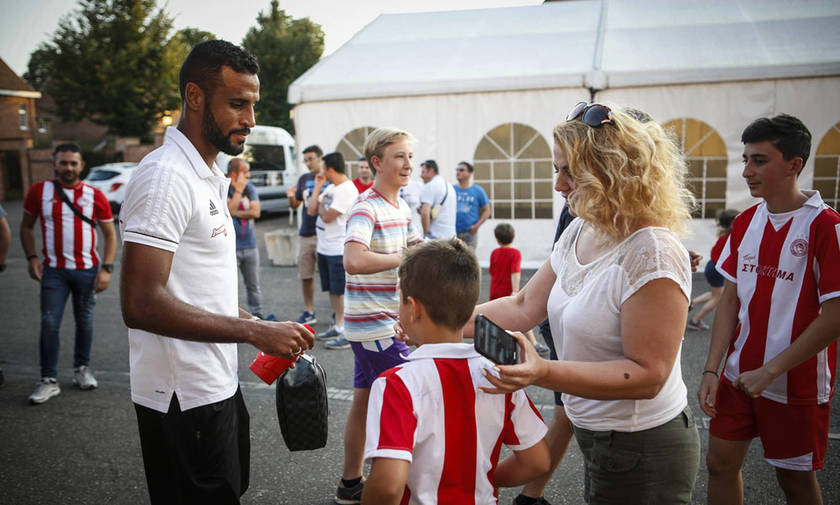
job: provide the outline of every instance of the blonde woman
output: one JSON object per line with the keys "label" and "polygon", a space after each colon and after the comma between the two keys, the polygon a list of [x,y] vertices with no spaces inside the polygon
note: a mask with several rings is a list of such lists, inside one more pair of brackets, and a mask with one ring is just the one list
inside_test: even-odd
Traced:
{"label": "blonde woman", "polygon": [[[563,393],[563,402],[585,461],[585,500],[589,503],[690,503],[699,461],[699,438],[687,401],[680,365],[681,345],[689,301],[691,273],[689,255],[676,236],[685,231],[693,199],[684,184],[685,165],[674,142],[656,122],[642,123],[623,112],[602,105],[580,103],[554,131],[555,189],[563,194],[576,217],[558,241],[550,258],[518,294],[478,306],[475,310],[509,330],[525,331],[548,317],[560,361],[544,361],[520,335],[521,365],[498,366],[498,378],[488,374],[493,393],[506,393],[533,384]],[[464,336],[472,336],[470,324]]]}

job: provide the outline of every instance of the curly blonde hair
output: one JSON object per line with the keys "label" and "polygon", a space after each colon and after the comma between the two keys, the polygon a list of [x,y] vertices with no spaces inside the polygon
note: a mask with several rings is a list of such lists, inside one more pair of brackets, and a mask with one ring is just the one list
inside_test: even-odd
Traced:
{"label": "curly blonde hair", "polygon": [[571,176],[577,186],[568,199],[575,214],[617,240],[627,237],[640,226],[663,226],[679,235],[686,235],[695,199],[685,184],[686,163],[675,140],[655,121],[642,123],[613,106],[611,110],[612,123],[593,128],[580,121],[563,122],[556,126],[553,132],[555,142],[566,156]]}

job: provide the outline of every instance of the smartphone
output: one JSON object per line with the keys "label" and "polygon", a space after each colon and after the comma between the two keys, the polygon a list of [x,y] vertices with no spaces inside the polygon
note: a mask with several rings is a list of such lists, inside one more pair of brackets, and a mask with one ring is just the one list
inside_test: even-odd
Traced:
{"label": "smartphone", "polygon": [[506,365],[518,363],[519,357],[519,348],[517,342],[511,334],[481,314],[478,314],[475,319],[474,346],[477,352],[495,363]]}

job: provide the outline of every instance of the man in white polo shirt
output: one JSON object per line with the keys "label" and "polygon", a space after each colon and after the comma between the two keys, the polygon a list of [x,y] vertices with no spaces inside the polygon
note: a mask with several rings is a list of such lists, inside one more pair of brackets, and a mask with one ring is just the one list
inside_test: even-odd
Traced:
{"label": "man in white polo shirt", "polygon": [[238,306],[235,236],[226,200],[230,181],[214,162],[219,150],[234,156],[242,151],[245,139],[254,123],[253,107],[259,98],[258,64],[253,56],[229,42],[213,40],[195,45],[179,72],[183,114],[177,128],[167,128],[164,144],[144,158],[128,185],[120,219],[124,245],[121,281],[122,314],[129,329],[131,385],[151,503],[214,503],[237,504],[249,483],[249,419],[238,383],[236,342],[248,342],[266,353],[289,358],[314,344],[313,335],[298,323],[257,321]]}

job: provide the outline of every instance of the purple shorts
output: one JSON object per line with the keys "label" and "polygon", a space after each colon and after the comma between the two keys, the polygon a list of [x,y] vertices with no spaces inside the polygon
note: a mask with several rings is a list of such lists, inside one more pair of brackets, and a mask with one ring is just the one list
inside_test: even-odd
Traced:
{"label": "purple shorts", "polygon": [[410,352],[409,347],[403,342],[391,337],[365,342],[350,342],[354,355],[354,388],[370,388],[377,377],[384,371],[407,362],[407,357]]}

